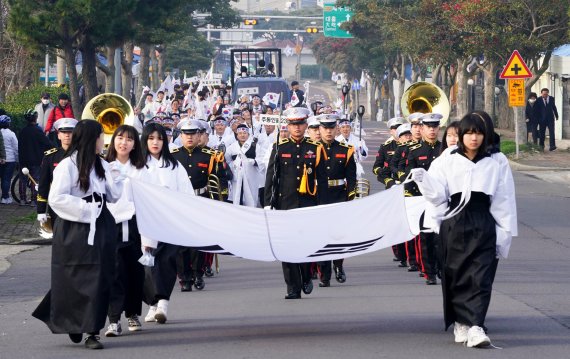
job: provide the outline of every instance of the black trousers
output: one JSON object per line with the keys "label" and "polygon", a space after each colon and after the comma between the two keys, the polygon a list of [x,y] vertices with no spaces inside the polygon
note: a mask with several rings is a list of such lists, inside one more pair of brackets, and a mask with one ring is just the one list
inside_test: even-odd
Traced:
{"label": "black trousers", "polygon": [[547,122],[541,122],[539,126],[539,146],[543,148],[545,147],[545,139],[546,129],[548,129],[549,135],[549,149],[552,150],[555,148],[554,120],[551,120]]}
{"label": "black trousers", "polygon": [[427,275],[436,275],[438,268],[438,249],[437,251],[438,239],[436,233],[425,233],[421,232],[419,237],[421,250],[421,271]]}
{"label": "black trousers", "polygon": [[[138,243],[134,242],[128,244],[128,245],[117,248],[115,279],[112,286],[111,291],[108,316],[111,323],[118,323],[124,310],[126,318],[135,315],[141,315],[142,308],[144,277],[144,267],[137,261],[142,255],[141,247],[139,238]],[[121,238],[121,233],[118,237]]]}
{"label": "black trousers", "polygon": [[339,260],[328,261],[324,261],[318,262],[319,267],[320,271],[320,280],[323,281],[330,281],[332,273],[332,270],[331,261],[335,268],[336,267],[342,267],[344,259],[337,259]]}
{"label": "black trousers", "polygon": [[155,252],[155,263],[151,270],[155,293],[155,297],[151,304],[152,305],[156,304],[161,299],[169,300],[175,284],[177,275],[177,256],[180,246],[161,242],[160,241]]}
{"label": "black trousers", "polygon": [[294,263],[282,262],[282,267],[285,281],[287,285],[287,293],[301,293],[303,283],[307,283],[311,280],[310,263]]}
{"label": "black trousers", "polygon": [[405,252],[407,257],[408,265],[417,265],[416,252],[416,247],[417,237],[414,237],[414,238],[404,243]]}
{"label": "black trousers", "polygon": [[203,277],[204,271],[205,253],[199,251],[190,247],[179,247],[179,249],[176,260],[178,275],[182,283],[183,282],[193,282],[194,278],[199,278]]}

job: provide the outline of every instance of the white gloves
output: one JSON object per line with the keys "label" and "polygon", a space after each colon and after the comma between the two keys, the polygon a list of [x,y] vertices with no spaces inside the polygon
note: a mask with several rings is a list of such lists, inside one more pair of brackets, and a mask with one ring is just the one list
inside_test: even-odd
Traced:
{"label": "white gloves", "polygon": [[426,173],[425,169],[421,168],[415,168],[410,171],[411,175],[410,179],[417,183],[418,182],[422,182]]}
{"label": "white gloves", "polygon": [[138,262],[142,264],[144,266],[153,267],[154,265],[154,256],[149,252],[145,250],[144,252],[143,250],[143,255],[139,258]]}
{"label": "white gloves", "polygon": [[248,158],[245,160],[247,164],[251,165],[255,165],[255,160],[256,159]]}
{"label": "white gloves", "polygon": [[44,214],[39,214],[37,215],[37,219],[40,223],[40,225],[45,223],[47,220],[47,214],[43,213]]}
{"label": "white gloves", "polygon": [[34,187],[36,192],[38,191],[38,186],[37,183]]}
{"label": "white gloves", "polygon": [[271,210],[271,206],[266,206],[262,208],[265,210]]}

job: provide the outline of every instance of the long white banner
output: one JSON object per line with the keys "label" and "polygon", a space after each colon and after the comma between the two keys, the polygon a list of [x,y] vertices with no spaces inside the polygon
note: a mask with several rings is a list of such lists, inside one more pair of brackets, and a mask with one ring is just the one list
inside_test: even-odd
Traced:
{"label": "long white banner", "polygon": [[253,260],[266,261],[280,261],[298,263],[345,258],[368,253],[410,240],[418,230],[412,229],[409,223],[417,223],[424,206],[423,197],[405,203],[402,185],[364,198],[344,203],[285,211],[268,210],[234,205],[201,197],[181,193],[132,179],[132,188],[139,231],[143,236],[163,242],[196,248],[208,252],[226,254]]}

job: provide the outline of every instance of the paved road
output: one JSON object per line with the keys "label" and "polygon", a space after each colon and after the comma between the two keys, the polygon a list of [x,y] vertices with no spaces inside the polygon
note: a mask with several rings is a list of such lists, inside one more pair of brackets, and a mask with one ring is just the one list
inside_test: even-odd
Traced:
{"label": "paved road", "polygon": [[[115,338],[102,338],[107,348],[101,352],[92,352],[71,343],[65,335],[52,335],[46,327],[29,315],[49,286],[50,248],[45,246],[10,258],[13,264],[0,278],[0,358],[185,358],[191,357],[232,358],[474,358],[486,357],[509,358],[568,358],[570,351],[570,239],[567,228],[570,215],[569,187],[518,173],[516,178],[520,225],[520,237],[514,240],[510,258],[500,263],[487,322],[494,345],[505,349],[489,353],[482,350],[470,349],[454,343],[451,332],[443,332],[441,290],[439,286],[426,286],[417,276],[395,266],[390,251],[386,250],[349,259],[346,264],[348,282],[342,285],[334,282],[330,288],[316,288],[312,295],[296,301],[283,300],[284,287],[280,264],[255,262],[231,258],[222,258],[220,275],[207,280],[207,288],[201,292],[182,293],[176,290],[172,298],[167,325],[144,324],[144,331]],[[385,132],[377,123],[366,123],[370,151],[374,153]],[[371,169],[372,156],[364,168]]]}

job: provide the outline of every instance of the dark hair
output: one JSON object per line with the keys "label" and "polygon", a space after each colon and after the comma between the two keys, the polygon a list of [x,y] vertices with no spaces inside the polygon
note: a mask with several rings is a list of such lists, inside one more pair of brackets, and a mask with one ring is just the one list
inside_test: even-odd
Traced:
{"label": "dark hair", "polygon": [[527,97],[529,98],[533,98],[537,99],[538,96],[537,95],[535,92],[530,92],[529,96]]}
{"label": "dark hair", "polygon": [[291,87],[298,85],[299,85],[299,82],[295,80],[291,82]]}
{"label": "dark hair", "polygon": [[115,161],[117,158],[117,153],[114,145],[115,139],[118,136],[125,135],[129,138],[134,140],[134,145],[133,149],[129,152],[129,158],[131,163],[135,168],[140,169],[145,166],[145,162],[144,158],[142,154],[142,150],[140,141],[137,130],[133,126],[127,125],[120,125],[115,131],[111,139],[110,145],[107,152],[106,161],[111,162]]}
{"label": "dark hair", "polygon": [[96,152],[96,143],[103,131],[102,125],[98,122],[94,120],[83,120],[78,122],[73,131],[71,144],[65,153],[64,157],[68,157],[77,152],[76,164],[79,172],[78,183],[82,191],[87,192],[90,187],[90,171],[94,168],[96,176],[100,179],[105,179],[105,171],[103,166],[101,157]]}
{"label": "dark hair", "polygon": [[442,154],[445,150],[445,149],[449,147],[448,143],[447,145],[446,137],[450,128],[454,128],[457,134],[459,134],[460,129],[459,125],[459,121],[454,121],[450,123],[449,123],[444,131],[441,143],[441,152]]}
{"label": "dark hair", "polygon": [[144,126],[141,138],[141,144],[143,155],[146,161],[151,155],[148,149],[148,138],[152,133],[157,132],[163,141],[163,146],[160,154],[160,158],[162,158],[166,167],[172,166],[172,169],[176,168],[178,162],[173,156],[170,152],[168,146],[168,138],[165,129],[162,125],[155,123],[151,122]]}
{"label": "dark hair", "polygon": [[541,94],[544,90],[545,91],[549,92],[549,89],[547,88],[542,88],[541,90]]}
{"label": "dark hair", "polygon": [[157,95],[162,93],[164,96],[164,91],[161,90],[157,92]]}
{"label": "dark hair", "polygon": [[69,100],[69,96],[65,93],[60,93],[58,97],[58,100]]}
{"label": "dark hair", "polygon": [[272,63],[269,63],[267,67],[269,69],[267,70],[273,71],[275,67],[276,66]]}
{"label": "dark hair", "polygon": [[466,115],[462,118],[459,124],[459,132],[458,147],[460,152],[465,153],[466,149],[463,142],[463,138],[465,134],[474,132],[479,134],[483,134],[484,138],[482,143],[477,152],[477,156],[486,154],[488,142],[488,138],[487,127],[485,121],[479,114],[473,112]]}
{"label": "dark hair", "polygon": [[500,152],[500,137],[494,130],[494,124],[492,119],[489,114],[484,111],[474,111],[473,113],[481,117],[485,123],[486,127],[487,150],[490,154]]}
{"label": "dark hair", "polygon": [[265,67],[265,60],[261,59],[258,61],[258,65],[261,67]]}

